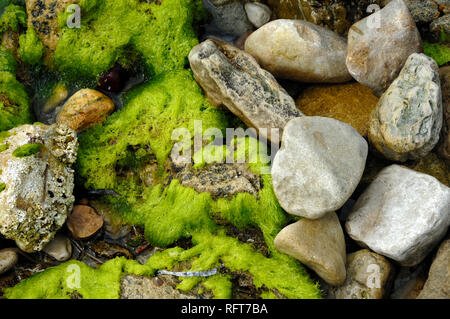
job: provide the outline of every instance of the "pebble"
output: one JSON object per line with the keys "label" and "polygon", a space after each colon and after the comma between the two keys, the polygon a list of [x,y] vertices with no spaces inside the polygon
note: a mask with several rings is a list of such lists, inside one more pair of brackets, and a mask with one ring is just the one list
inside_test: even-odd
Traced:
{"label": "pebble", "polygon": [[442,104],[444,113],[443,126],[441,132],[441,136],[438,151],[441,156],[445,159],[450,160],[450,66],[446,66],[439,69],[440,76],[442,95]]}
{"label": "pebble", "polygon": [[204,90],[209,101],[215,106],[224,105],[250,127],[256,128],[262,136],[270,139],[271,129],[278,129],[280,137],[284,127],[289,120],[303,115],[296,107],[294,100],[289,95],[277,82],[271,74],[260,67],[253,57],[247,53],[231,45],[215,40],[207,40],[192,49],[189,55],[189,61],[196,80]]}
{"label": "pebble", "polygon": [[257,28],[258,28],[269,22],[272,14],[271,10],[268,6],[261,3],[255,2],[245,3],[245,10],[247,14],[247,16],[250,22]]}
{"label": "pebble", "polygon": [[72,211],[67,218],[67,225],[72,234],[74,238],[79,239],[85,239],[90,237],[102,228],[103,224],[103,218],[97,214],[93,208],[89,206],[83,205],[75,205]]}
{"label": "pebble", "polygon": [[57,118],[57,123],[64,124],[76,131],[79,132],[96,124],[101,123],[114,111],[115,106],[113,101],[109,97],[98,91],[90,89],[83,89],[78,91],[67,100]]}
{"label": "pebble", "polygon": [[409,9],[411,14],[413,17],[416,23],[429,23],[438,18],[440,14],[439,10],[438,5],[435,1],[431,0],[404,0]]}
{"label": "pebble", "polygon": [[347,276],[343,285],[333,288],[329,292],[329,297],[337,299],[382,299],[386,294],[390,283],[392,282],[394,269],[387,259],[366,249],[363,249],[351,254],[347,255]]}
{"label": "pebble", "polygon": [[437,144],[443,121],[442,100],[438,67],[435,61],[423,54],[414,53],[408,59],[400,74],[381,98],[371,116],[369,134],[369,139],[379,152],[389,159],[403,162],[409,159],[419,159],[427,155]]}
{"label": "pebble", "polygon": [[320,219],[315,220],[303,219],[285,227],[276,237],[274,243],[276,249],[295,258],[305,265],[313,270],[325,281],[331,285],[341,285],[344,281],[346,277],[346,271],[345,267],[346,257],[344,234],[337,216],[335,212],[330,212]]}
{"label": "pebble", "polygon": [[391,0],[387,6],[368,17],[355,23],[349,30],[348,41],[347,66],[350,73],[360,83],[367,86],[372,89],[376,96],[380,96],[390,85],[395,80],[408,57],[413,53],[423,52],[423,47],[420,35],[415,24],[415,22],[403,0]]}
{"label": "pebble", "polygon": [[346,222],[346,229],[350,237],[365,247],[368,247],[375,252],[399,262],[401,265],[410,267],[419,264],[441,239],[447,231],[450,221],[450,188],[442,184],[434,177],[414,171],[399,165],[391,165],[381,171],[376,178],[359,198],[356,203]]}
{"label": "pebble", "polygon": [[368,132],[370,115],[377,104],[378,98],[372,93],[370,89],[358,83],[349,83],[347,84],[315,85],[307,87],[300,95],[296,102],[298,108],[307,116],[313,116],[330,117],[348,124],[352,126],[363,136],[367,136]]}
{"label": "pebble", "polygon": [[69,238],[61,234],[57,234],[55,237],[49,244],[44,247],[43,251],[55,259],[60,262],[62,262],[66,261],[70,259],[72,255],[72,246]]}
{"label": "pebble", "polygon": [[226,1],[202,0],[204,8],[209,12],[212,17],[212,21],[211,24],[206,26],[206,34],[222,35],[236,37],[240,36],[248,31],[253,29],[253,25],[248,19],[243,3],[240,1]]}
{"label": "pebble", "polygon": [[275,157],[272,167],[272,177],[274,190],[280,204],[288,213],[312,219],[320,218],[329,212],[334,211],[342,207],[352,194],[359,182],[363,173],[368,152],[368,146],[366,141],[354,128],[347,124],[334,119],[322,117],[300,117],[292,120],[286,125],[282,140],[282,145]]}
{"label": "pebble", "polygon": [[345,64],[347,45],[343,37],[325,28],[305,21],[281,19],[269,22],[251,34],[247,39],[245,45],[245,50],[256,58],[260,65],[278,78],[288,79],[303,82],[326,83],[339,83],[346,82],[352,79]]}
{"label": "pebble", "polygon": [[436,19],[431,23],[429,27],[430,31],[434,36],[436,40],[440,40],[441,39],[442,29],[447,36],[447,40],[450,35],[450,14],[446,14],[446,15],[440,17]]}
{"label": "pebble", "polygon": [[450,299],[450,239],[447,239],[442,243],[432,264],[428,276],[428,278],[421,293],[419,294],[418,299]]}
{"label": "pebble", "polygon": [[[75,132],[66,126],[55,125],[50,126],[44,125],[25,125],[17,127],[9,131],[9,136],[2,140],[0,145],[10,146],[0,153],[0,184],[4,185],[0,195],[0,232],[7,238],[14,240],[20,249],[26,252],[41,251],[53,238],[58,229],[62,227],[74,202],[73,190],[74,186],[74,172],[71,166],[76,160],[78,144]],[[23,157],[14,156],[16,149],[27,144],[41,144],[41,148],[37,149],[37,153],[23,152]]]}
{"label": "pebble", "polygon": [[18,261],[18,255],[14,250],[5,248],[7,249],[1,249],[0,252],[0,275],[4,274],[10,270],[15,266]]}

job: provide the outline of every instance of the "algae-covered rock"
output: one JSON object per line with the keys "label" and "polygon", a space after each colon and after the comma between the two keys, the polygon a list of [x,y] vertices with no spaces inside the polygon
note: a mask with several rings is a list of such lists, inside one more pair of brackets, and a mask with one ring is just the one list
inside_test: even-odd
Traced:
{"label": "algae-covered rock", "polygon": [[71,209],[74,201],[72,193],[73,187],[74,172],[71,167],[76,158],[77,144],[75,132],[64,126],[26,125],[12,129],[4,134],[1,144],[8,147],[0,153],[0,182],[4,187],[0,194],[0,232],[7,238],[14,240],[21,249],[27,252],[40,251],[50,242],[58,229],[64,224],[67,214]]}
{"label": "algae-covered rock", "polygon": [[30,101],[24,86],[16,80],[16,69],[17,65],[13,55],[10,51],[1,47],[0,50],[0,131],[7,130],[19,125],[31,122]]}
{"label": "algae-covered rock", "polygon": [[348,83],[350,84],[328,85],[323,85],[311,86],[305,89],[300,95],[296,102],[298,108],[307,116],[313,116],[330,117],[351,125],[363,136],[367,135],[368,131],[370,115],[378,102],[378,98],[372,93],[370,89],[358,83]]}
{"label": "algae-covered rock", "polygon": [[450,187],[450,164],[444,160],[443,160],[438,156],[434,153],[431,153],[426,156],[415,162],[407,165],[412,169],[419,172],[430,175],[434,177],[444,184]]}

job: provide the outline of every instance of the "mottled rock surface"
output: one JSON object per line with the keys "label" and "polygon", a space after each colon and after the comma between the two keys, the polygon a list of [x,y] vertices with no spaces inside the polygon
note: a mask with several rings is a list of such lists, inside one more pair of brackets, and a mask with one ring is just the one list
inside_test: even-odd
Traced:
{"label": "mottled rock surface", "polygon": [[337,34],[327,29],[305,21],[280,19],[268,23],[251,34],[247,39],[245,45],[245,50],[254,56],[262,67],[272,73],[275,77],[303,82],[328,83],[339,83],[351,80],[351,76],[348,71],[345,62],[347,51],[347,45],[344,39]]}
{"label": "mottled rock surface", "polygon": [[0,232],[6,237],[16,241],[18,247],[27,252],[40,251],[52,239],[58,229],[64,224],[67,214],[72,208],[74,197],[72,193],[74,185],[74,172],[71,166],[75,161],[78,144],[75,132],[66,126],[25,125],[9,130],[9,136],[2,140],[1,146],[8,148],[0,153],[0,184],[4,185],[0,195]]}
{"label": "mottled rock surface", "polygon": [[329,117],[346,123],[352,126],[363,136],[367,136],[368,132],[370,114],[373,110],[378,102],[378,98],[374,96],[370,89],[358,83],[351,83],[347,84],[325,85],[310,86],[301,93],[296,102],[298,108],[307,116],[314,116]]}
{"label": "mottled rock surface", "polygon": [[90,89],[83,89],[78,91],[66,101],[60,113],[58,114],[56,122],[60,124],[64,124],[78,132],[97,124],[102,123],[114,110],[115,106],[112,100],[101,92]]}
{"label": "mottled rock surface", "polygon": [[443,126],[441,132],[441,136],[438,150],[440,155],[445,159],[450,160],[450,66],[439,69],[441,83],[442,97],[442,104],[444,115],[443,122]]}
{"label": "mottled rock surface", "polygon": [[18,261],[18,255],[14,250],[10,249],[1,249],[0,252],[0,275],[1,275],[7,272],[13,268],[11,267],[14,267]]}
{"label": "mottled rock surface", "polygon": [[349,30],[348,41],[347,66],[350,73],[358,82],[371,88],[376,95],[380,96],[396,78],[408,57],[413,53],[423,52],[423,48],[421,38],[419,32],[416,27],[414,20],[403,0],[392,0],[387,6],[368,17],[354,24]]}
{"label": "mottled rock surface", "polygon": [[296,107],[293,99],[288,94],[277,82],[271,74],[261,68],[251,55],[228,44],[217,41],[208,40],[193,48],[189,55],[190,64],[196,80],[205,91],[209,101],[215,105],[224,105],[249,126],[257,129],[262,136],[269,137],[271,127],[282,131],[289,119],[303,115]]}
{"label": "mottled rock surface", "polygon": [[346,230],[351,237],[362,245],[382,255],[390,258],[405,266],[413,266],[419,264],[446,233],[450,222],[450,189],[431,176],[414,171],[398,165],[391,165],[381,171],[377,177],[360,197],[356,203],[346,222]]}
{"label": "mottled rock surface", "polygon": [[88,238],[101,229],[103,225],[103,218],[95,212],[95,211],[92,207],[85,205],[75,205],[72,211],[68,214],[67,221],[67,226],[71,232],[75,239],[81,239]]}
{"label": "mottled rock surface", "polygon": [[440,14],[438,5],[435,1],[431,0],[405,0],[405,4],[406,3],[416,23],[429,23],[438,18]]}
{"label": "mottled rock surface", "polygon": [[312,219],[320,218],[327,213],[341,208],[354,191],[360,180],[364,170],[368,149],[367,142],[349,125],[331,118],[317,117],[302,117],[290,121],[287,125],[283,135],[281,148],[275,157],[272,168],[272,178],[275,193],[281,205],[288,213]]}
{"label": "mottled rock surface", "polygon": [[343,285],[334,288],[330,290],[329,297],[339,299],[382,299],[385,295],[387,286],[389,285],[392,279],[393,268],[387,259],[366,249],[363,249],[347,256],[347,276]]}
{"label": "mottled rock surface", "polygon": [[438,142],[443,120],[442,109],[442,97],[437,62],[423,54],[412,54],[408,59],[399,76],[380,99],[371,116],[369,134],[369,140],[386,158],[402,162],[411,159],[418,159],[427,155],[435,146]]}
{"label": "mottled rock surface", "polygon": [[303,219],[284,228],[277,236],[274,242],[276,249],[295,258],[313,270],[330,285],[339,285],[343,283],[346,277],[345,263],[346,257],[344,234],[337,216],[335,212],[331,212],[320,219],[314,220]]}
{"label": "mottled rock surface", "polygon": [[427,280],[422,291],[418,297],[418,299],[450,299],[450,239],[448,239],[442,243],[434,260],[430,269],[429,275]]}

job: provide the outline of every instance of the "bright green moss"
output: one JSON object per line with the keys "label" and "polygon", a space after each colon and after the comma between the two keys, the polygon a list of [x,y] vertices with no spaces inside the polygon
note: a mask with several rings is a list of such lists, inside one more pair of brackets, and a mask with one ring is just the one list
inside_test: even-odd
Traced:
{"label": "bright green moss", "polygon": [[27,17],[25,10],[23,7],[13,4],[11,4],[6,7],[1,15],[0,20],[0,33],[9,30],[13,31],[18,32],[20,28],[26,25]]}
{"label": "bright green moss", "polygon": [[9,144],[7,143],[5,144],[0,145],[0,152],[2,152],[8,149],[9,148]]}
{"label": "bright green moss", "polygon": [[39,143],[33,144],[29,143],[31,144],[26,144],[21,146],[17,148],[13,151],[12,155],[16,157],[25,157],[33,155],[37,153],[42,149],[43,145],[44,144],[37,144]]}
{"label": "bright green moss", "polygon": [[445,44],[424,42],[424,50],[425,54],[429,56],[435,60],[438,64],[440,66],[444,65],[450,61],[450,46]]}
{"label": "bright green moss", "polygon": [[44,46],[43,44],[37,35],[33,27],[29,27],[26,33],[21,35],[19,38],[19,56],[23,62],[33,65],[39,63],[44,53]]}
{"label": "bright green moss", "polygon": [[6,186],[6,184],[5,183],[1,183],[0,186],[0,193],[5,190]]}
{"label": "bright green moss", "polygon": [[24,86],[16,80],[15,71],[16,73],[16,64],[14,58],[11,53],[0,46],[0,131],[5,131],[22,124],[31,123],[31,118],[30,101]]}
{"label": "bright green moss", "polygon": [[129,59],[130,51],[138,53],[144,60],[150,74],[160,74],[175,69],[183,68],[187,63],[187,56],[190,50],[197,42],[192,23],[197,18],[199,10],[198,1],[188,0],[166,0],[160,5],[137,0],[91,0],[89,1],[80,1],[82,12],[81,28],[70,29],[66,25],[67,18],[71,13],[60,16],[61,37],[57,46],[54,57],[56,66],[58,70],[77,77],[96,77],[102,72],[113,66],[115,62]]}

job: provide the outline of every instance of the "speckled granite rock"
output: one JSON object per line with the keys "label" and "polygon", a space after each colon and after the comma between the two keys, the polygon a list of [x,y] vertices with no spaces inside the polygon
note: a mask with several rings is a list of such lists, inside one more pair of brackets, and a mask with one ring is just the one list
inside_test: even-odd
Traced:
{"label": "speckled granite rock", "polygon": [[435,61],[423,54],[412,54],[408,59],[399,76],[380,99],[371,116],[369,134],[369,140],[383,155],[389,159],[403,162],[409,159],[418,159],[427,155],[437,144],[442,125],[442,99],[438,67]]}
{"label": "speckled granite rock", "polygon": [[397,261],[404,266],[413,266],[419,264],[446,233],[450,222],[450,189],[431,176],[414,171],[398,165],[391,165],[381,171],[377,177],[360,197],[356,203],[346,222],[347,233],[355,240],[365,247],[369,247],[373,251]]}
{"label": "speckled granite rock", "polygon": [[276,249],[295,258],[313,270],[330,285],[339,285],[343,283],[346,277],[345,263],[346,257],[344,234],[337,216],[335,212],[330,212],[320,219],[314,220],[303,219],[284,228],[277,236],[274,241]]}
{"label": "speckled granite rock", "polygon": [[376,95],[380,96],[396,78],[408,57],[413,53],[423,52],[423,48],[421,38],[414,21],[406,5],[403,0],[392,0],[386,7],[370,16],[356,23],[350,28],[348,38],[348,43],[347,66],[350,73],[358,82],[371,88]]}
{"label": "speckled granite rock", "polygon": [[431,0],[405,0],[405,4],[406,3],[416,23],[429,23],[438,18],[440,14],[438,5],[435,1]]}
{"label": "speckled granite rock", "polygon": [[307,116],[315,116],[330,117],[346,123],[353,126],[362,136],[367,136],[368,132],[370,115],[378,102],[378,98],[374,96],[370,89],[358,83],[351,83],[347,84],[309,86],[301,93],[296,102],[298,108]]}
{"label": "speckled granite rock", "polygon": [[291,119],[303,115],[296,107],[294,101],[278,83],[270,73],[262,69],[251,55],[228,44],[213,40],[208,40],[193,48],[189,55],[190,64],[196,80],[204,90],[209,101],[215,106],[224,105],[249,126],[257,129],[262,136],[270,138],[270,128],[280,129],[280,136],[285,125]]}
{"label": "speckled granite rock", "polygon": [[328,297],[338,299],[382,299],[385,295],[387,286],[389,285],[392,279],[393,268],[387,259],[366,249],[363,249],[347,256],[347,276],[343,285],[331,289]]}
{"label": "speckled granite rock", "polygon": [[450,239],[448,239],[442,243],[434,260],[430,269],[427,281],[426,282],[422,291],[418,297],[418,299],[450,299]]}
{"label": "speckled granite rock", "polygon": [[[78,144],[76,136],[74,131],[65,126],[23,125],[9,131],[9,136],[3,139],[1,146],[8,148],[0,152],[0,184],[4,186],[0,194],[0,232],[6,237],[15,241],[20,248],[27,252],[40,251],[50,242],[58,229],[64,224],[67,214],[72,208],[74,197],[72,193],[74,185],[74,172],[71,166],[75,161]],[[41,148],[33,148],[34,153],[20,147],[31,144],[37,145]],[[20,152],[22,157],[17,157]]]}
{"label": "speckled granite rock", "polygon": [[272,73],[275,77],[303,82],[328,83],[341,83],[351,80],[351,76],[348,71],[345,62],[347,51],[347,46],[344,38],[335,33],[320,26],[305,21],[281,19],[269,22],[251,34],[247,39],[245,45],[245,50],[256,58],[262,67]]}
{"label": "speckled granite rock", "polygon": [[312,219],[320,218],[327,213],[341,208],[351,195],[359,183],[364,170],[368,149],[367,142],[349,125],[331,118],[317,117],[304,117],[291,120],[286,126],[283,136],[281,148],[276,155],[272,167],[272,179],[275,193],[281,205],[288,213]]}

